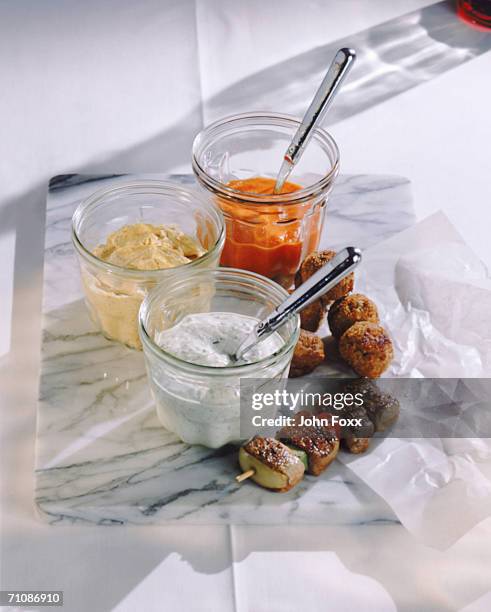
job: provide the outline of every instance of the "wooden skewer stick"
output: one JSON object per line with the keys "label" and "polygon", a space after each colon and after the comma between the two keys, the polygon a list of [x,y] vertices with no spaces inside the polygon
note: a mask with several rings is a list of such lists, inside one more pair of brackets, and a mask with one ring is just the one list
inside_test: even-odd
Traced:
{"label": "wooden skewer stick", "polygon": [[241,482],[249,478],[255,474],[255,470],[254,469],[250,469],[248,470],[237,476],[236,475],[236,480],[237,482]]}

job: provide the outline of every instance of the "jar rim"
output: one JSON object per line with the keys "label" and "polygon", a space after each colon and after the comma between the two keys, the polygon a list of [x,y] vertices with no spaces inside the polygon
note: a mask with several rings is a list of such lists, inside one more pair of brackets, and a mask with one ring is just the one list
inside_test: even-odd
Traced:
{"label": "jar rim", "polygon": [[[186,188],[179,184],[169,180],[149,179],[141,179],[134,181],[126,181],[114,186],[101,188],[82,200],[76,208],[72,217],[71,232],[72,241],[78,253],[97,266],[105,268],[105,270],[114,274],[130,278],[141,279],[158,280],[164,273],[171,273],[186,268],[192,268],[205,262],[221,249],[225,241],[225,224],[223,215],[219,208],[201,196],[197,191]],[[156,194],[160,193],[167,195],[171,192],[187,196],[199,201],[201,208],[214,216],[219,230],[215,244],[201,256],[189,262],[176,266],[154,270],[140,270],[117,265],[106,261],[93,254],[84,244],[79,235],[79,227],[85,214],[106,198],[115,195],[124,195],[130,193],[136,193],[145,188],[154,190]]]}
{"label": "jar rim", "polygon": [[239,123],[256,118],[259,125],[282,125],[288,127],[298,128],[301,123],[301,119],[290,115],[261,111],[226,116],[210,124],[198,133],[193,142],[192,149],[192,167],[199,181],[203,183],[215,193],[234,200],[249,204],[279,204],[286,206],[308,200],[326,190],[332,183],[339,172],[339,162],[340,158],[339,149],[336,142],[329,132],[319,127],[314,129],[313,137],[329,148],[333,154],[334,159],[330,171],[315,183],[288,194],[266,195],[250,194],[236,190],[217,180],[208,174],[201,164],[198,158],[199,149],[205,137],[209,137],[214,132],[220,133],[227,124]]}
{"label": "jar rim", "polygon": [[280,303],[289,296],[288,292],[280,285],[273,280],[251,271],[235,268],[221,267],[219,268],[194,271],[189,275],[180,275],[174,277],[164,285],[160,283],[150,290],[144,299],[139,309],[138,322],[140,337],[143,347],[148,349],[159,359],[188,372],[203,374],[219,377],[245,374],[251,371],[257,371],[258,366],[267,367],[274,364],[286,354],[297,342],[300,332],[300,315],[295,315],[295,326],[289,338],[277,352],[253,362],[231,366],[211,366],[193,363],[178,357],[160,347],[155,341],[147,329],[145,321],[149,311],[153,304],[160,296],[160,292],[165,288],[167,294],[173,288],[186,285],[196,279],[203,279],[203,275],[216,276],[221,275],[228,279],[251,280],[264,286],[276,293]]}

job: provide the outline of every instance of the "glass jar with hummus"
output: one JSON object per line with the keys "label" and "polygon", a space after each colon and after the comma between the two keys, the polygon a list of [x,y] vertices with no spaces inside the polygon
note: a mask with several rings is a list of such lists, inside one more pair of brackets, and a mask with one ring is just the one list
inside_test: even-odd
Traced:
{"label": "glass jar with hummus", "polygon": [[125,183],[96,192],[77,207],[72,221],[72,239],[78,258],[86,301],[91,317],[105,336],[133,348],[141,349],[138,327],[138,311],[147,292],[156,284],[183,272],[190,272],[197,268],[212,268],[217,267],[224,242],[224,226],[222,214],[207,198],[192,190],[171,182],[150,179],[131,183]]}
{"label": "glass jar with hummus", "polygon": [[177,277],[154,288],[145,299],[140,310],[140,331],[150,384],[161,423],[169,430],[174,432],[185,442],[215,448],[240,439],[240,380],[249,379],[256,392],[273,380],[280,380],[287,377],[293,351],[299,335],[299,317],[295,316],[244,356],[241,361],[235,362],[231,355],[257,322],[266,316],[288,297],[288,292],[271,280],[243,270],[220,268]]}
{"label": "glass jar with hummus", "polygon": [[339,151],[333,138],[323,129],[316,129],[312,139],[281,193],[273,196],[275,181],[286,150],[300,123],[297,118],[269,113],[234,115],[211,124],[196,137],[193,146],[193,169],[201,185],[213,195],[224,214],[227,228],[225,244],[221,259],[222,265],[248,269],[273,279],[288,288],[301,262],[308,254],[317,249],[322,230],[328,197],[339,170]]}

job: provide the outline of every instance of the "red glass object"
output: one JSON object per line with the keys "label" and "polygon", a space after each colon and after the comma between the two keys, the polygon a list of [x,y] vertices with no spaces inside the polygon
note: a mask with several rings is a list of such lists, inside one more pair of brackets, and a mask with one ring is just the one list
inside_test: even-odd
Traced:
{"label": "red glass object", "polygon": [[491,28],[491,0],[457,0],[457,10],[458,14],[462,19],[471,24],[481,26],[488,28]]}

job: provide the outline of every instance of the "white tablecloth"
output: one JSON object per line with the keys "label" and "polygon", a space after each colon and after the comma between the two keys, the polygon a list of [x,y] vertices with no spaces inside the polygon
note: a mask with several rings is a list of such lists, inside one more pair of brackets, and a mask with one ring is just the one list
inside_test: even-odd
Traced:
{"label": "white tablecloth", "polygon": [[[325,45],[356,34],[363,43],[368,79],[388,73],[381,96],[360,75],[332,118],[331,130],[341,148],[344,173],[394,173],[411,178],[419,218],[442,207],[484,261],[491,262],[489,165],[491,70],[491,53],[448,38],[435,21],[432,2],[417,0],[303,0],[240,0],[159,0],[20,1],[0,4],[0,68],[2,76],[0,158],[0,356],[0,422],[1,507],[0,576],[2,589],[63,589],[67,611],[201,610],[250,612],[313,610],[464,610],[468,612],[491,609],[491,521],[484,522],[443,553],[418,543],[398,524],[365,524],[344,528],[277,527],[59,528],[45,526],[35,517],[32,499],[33,446],[38,377],[44,202],[48,177],[71,172],[155,172],[188,171],[192,138],[205,122],[246,108],[301,113],[317,86],[308,68],[318,64]],[[388,35],[402,24],[417,34],[399,43]],[[373,36],[373,27],[388,21],[387,38]],[[391,82],[403,85],[397,96]]]}

